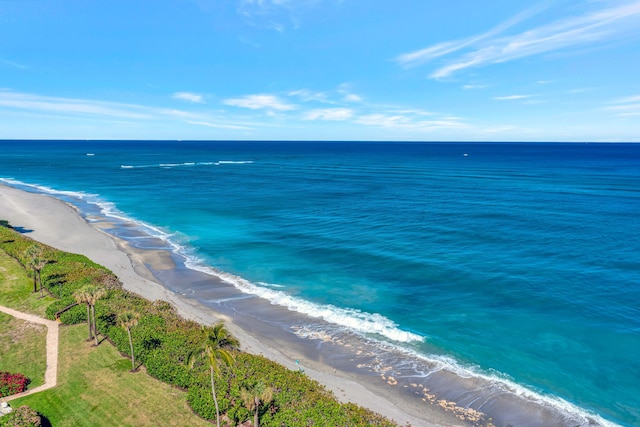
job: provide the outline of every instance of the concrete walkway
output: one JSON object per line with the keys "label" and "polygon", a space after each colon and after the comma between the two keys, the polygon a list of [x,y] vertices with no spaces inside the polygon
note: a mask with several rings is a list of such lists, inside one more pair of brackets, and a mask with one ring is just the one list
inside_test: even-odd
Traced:
{"label": "concrete walkway", "polygon": [[57,380],[58,354],[59,323],[55,321],[47,320],[31,314],[23,313],[7,307],[0,306],[0,311],[22,320],[40,324],[47,326],[46,345],[46,358],[47,364],[45,374],[45,381],[43,385],[28,390],[24,392],[2,398],[5,402],[57,386]]}

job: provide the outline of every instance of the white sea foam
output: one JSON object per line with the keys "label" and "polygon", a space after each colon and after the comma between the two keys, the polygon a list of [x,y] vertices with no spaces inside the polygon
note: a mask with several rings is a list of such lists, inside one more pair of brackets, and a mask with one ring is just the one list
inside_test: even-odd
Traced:
{"label": "white sea foam", "polygon": [[416,334],[400,329],[395,322],[377,313],[369,313],[350,308],[340,308],[330,304],[326,305],[317,304],[275,289],[273,285],[269,287],[260,286],[242,278],[228,273],[218,271],[199,262],[196,258],[190,257],[186,264],[189,268],[216,276],[244,292],[256,295],[269,301],[273,304],[282,306],[313,318],[320,318],[328,322],[342,326],[359,333],[381,335],[393,341],[406,343],[415,341],[422,342],[424,338]]}
{"label": "white sea foam", "polygon": [[376,345],[381,348],[403,353],[412,358],[428,362],[431,367],[423,376],[428,376],[440,370],[446,370],[464,378],[481,378],[497,393],[505,393],[514,394],[524,399],[560,412],[576,425],[598,425],[606,427],[617,427],[618,425],[558,397],[543,394],[516,383],[506,375],[499,373],[489,373],[476,366],[464,366],[451,357],[435,355],[426,355],[402,346],[402,343],[423,342],[424,338],[416,334],[400,329],[395,322],[377,313],[368,313],[355,309],[316,304],[275,289],[283,286],[263,283],[255,284],[240,277],[218,271],[204,264],[197,258],[191,255],[187,247],[176,242],[176,235],[165,231],[158,227],[131,218],[117,209],[114,203],[101,200],[96,195],[88,193],[58,190],[35,184],[29,184],[10,178],[0,178],[6,184],[24,189],[30,188],[43,193],[71,198],[98,206],[102,214],[107,217],[134,224],[149,235],[163,240],[177,253],[185,257],[186,267],[218,277],[244,292],[264,298],[275,304],[306,315],[313,318],[318,318],[373,339],[377,336],[383,336],[397,344],[375,339]]}
{"label": "white sea foam", "polygon": [[[480,378],[487,385],[482,388],[489,394],[498,395],[506,393],[518,396],[524,400],[558,412],[569,421],[570,425],[585,426],[621,427],[619,425],[603,418],[599,415],[579,407],[559,397],[545,394],[533,390],[515,382],[507,375],[497,371],[487,372],[478,366],[464,365],[451,357],[442,355],[427,355],[400,345],[396,345],[388,342],[377,342],[375,346],[385,351],[398,352],[407,356],[409,360],[423,360],[428,364],[429,368],[427,372],[423,372],[422,376],[426,378],[440,371],[448,371],[462,378]],[[417,372],[421,371],[412,365],[412,368]]]}
{"label": "white sea foam", "polygon": [[250,164],[254,162],[252,161],[226,161],[222,160],[215,163],[219,165],[226,164]]}
{"label": "white sea foam", "polygon": [[195,162],[173,163],[148,164],[140,165],[127,165],[121,164],[120,167],[122,169],[134,169],[157,168],[161,168],[165,169],[172,168],[188,167],[199,166],[218,166],[222,165],[243,164],[250,164],[254,161],[235,161],[221,160],[214,162]]}

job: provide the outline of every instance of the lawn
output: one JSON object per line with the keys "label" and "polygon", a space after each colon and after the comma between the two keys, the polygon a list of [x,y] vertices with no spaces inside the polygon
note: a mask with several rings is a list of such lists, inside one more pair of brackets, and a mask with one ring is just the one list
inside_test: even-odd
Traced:
{"label": "lawn", "polygon": [[143,370],[136,373],[130,373],[130,361],[120,355],[112,345],[104,341],[97,348],[86,342],[86,325],[60,327],[60,342],[58,376],[58,387],[14,400],[11,405],[15,407],[25,404],[45,415],[55,427],[74,426],[210,426],[211,424],[193,414],[186,402],[186,393],[150,377]]}
{"label": "lawn", "polygon": [[7,255],[4,251],[0,250],[0,304],[20,311],[35,314],[41,317],[45,317],[45,313],[46,307],[55,299],[49,295],[41,298],[39,293],[33,293],[33,279],[28,277],[23,267],[14,259]]}
{"label": "lawn", "polygon": [[[11,401],[13,407],[28,405],[42,414],[56,427],[73,426],[211,426],[211,424],[195,415],[187,405],[185,392],[149,377],[144,370],[133,374],[129,372],[131,365],[129,360],[120,355],[107,340],[95,348],[86,342],[86,324],[60,327],[58,387]],[[23,373],[33,381],[29,388],[42,384],[44,379],[46,328],[0,313],[0,370]],[[46,306],[53,301],[52,297],[41,298],[33,292],[33,283],[19,263],[0,250],[0,304],[12,308],[44,317]]]}
{"label": "lawn", "polygon": [[0,313],[0,358],[0,371],[23,374],[31,380],[28,389],[32,389],[44,383],[44,374],[46,367],[45,345],[47,332],[45,326],[17,319],[4,313]]}

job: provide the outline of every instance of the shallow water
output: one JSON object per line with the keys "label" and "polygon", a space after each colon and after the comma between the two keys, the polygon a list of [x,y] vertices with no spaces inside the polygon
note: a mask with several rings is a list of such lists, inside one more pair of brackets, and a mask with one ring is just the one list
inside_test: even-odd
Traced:
{"label": "shallow water", "polygon": [[[392,365],[411,391],[412,378],[427,378],[442,398],[491,413],[504,424],[544,425],[548,412],[533,413],[512,401],[523,394],[558,413],[564,425],[586,425],[589,412],[621,425],[640,425],[640,364],[637,357],[640,347],[640,233],[640,144],[289,143],[81,142],[41,141],[15,143],[1,141],[0,176],[19,188],[48,192],[78,205],[87,216],[100,214],[124,221],[113,232],[140,247],[167,248],[183,255],[187,266],[221,275],[236,287],[308,316],[278,327],[304,336],[342,341],[356,334],[376,356],[360,362],[375,371]],[[180,283],[181,291],[206,298],[207,290]],[[459,392],[481,380],[484,393]],[[237,311],[249,300],[238,298],[228,308]]]}

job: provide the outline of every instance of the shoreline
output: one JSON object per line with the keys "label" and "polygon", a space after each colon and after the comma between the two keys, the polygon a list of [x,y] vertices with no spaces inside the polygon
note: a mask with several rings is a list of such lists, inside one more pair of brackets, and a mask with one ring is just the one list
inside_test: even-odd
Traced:
{"label": "shoreline", "polygon": [[422,405],[406,400],[393,387],[377,386],[374,381],[380,382],[378,376],[372,376],[367,383],[365,376],[339,369],[318,358],[314,359],[302,346],[296,346],[284,337],[258,338],[234,319],[235,313],[218,312],[194,299],[171,291],[157,278],[168,270],[178,275],[169,252],[164,250],[143,250],[134,248],[124,240],[113,236],[102,230],[109,227],[108,221],[87,222],[73,206],[52,196],[24,191],[0,183],[0,219],[6,219],[24,234],[40,242],[64,251],[81,254],[111,270],[123,284],[123,288],[151,301],[162,300],[171,303],[182,317],[209,325],[223,319],[232,333],[240,340],[243,351],[264,356],[284,366],[295,369],[294,361],[302,360],[305,373],[333,392],[340,401],[354,403],[372,410],[393,420],[400,425],[406,425],[432,427],[464,424],[452,414],[427,405]]}

